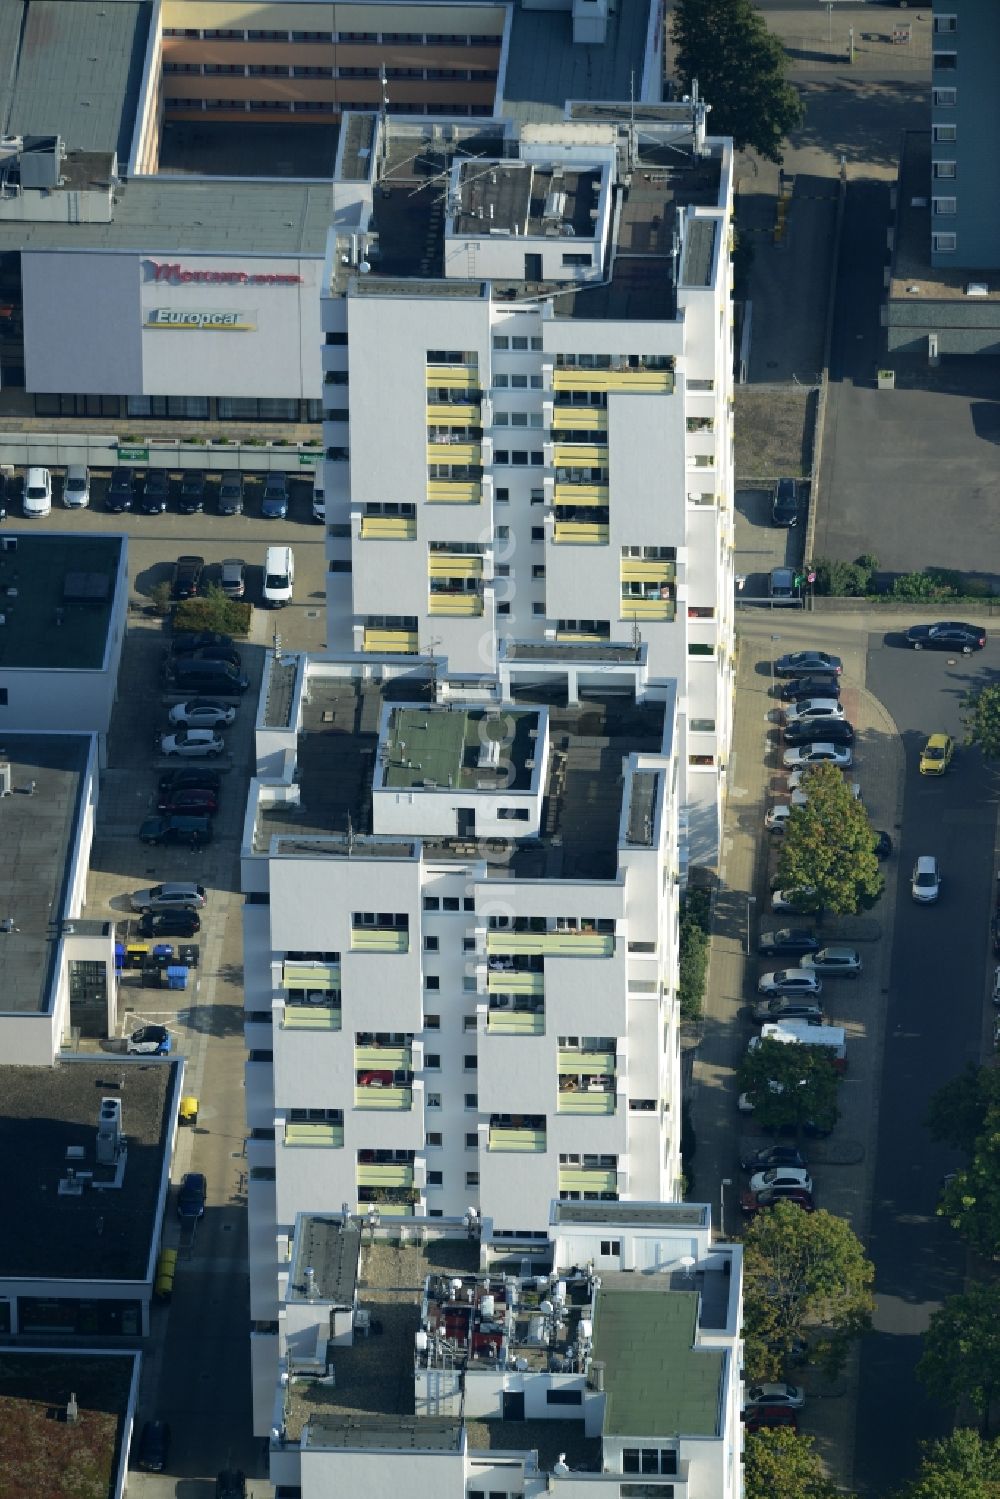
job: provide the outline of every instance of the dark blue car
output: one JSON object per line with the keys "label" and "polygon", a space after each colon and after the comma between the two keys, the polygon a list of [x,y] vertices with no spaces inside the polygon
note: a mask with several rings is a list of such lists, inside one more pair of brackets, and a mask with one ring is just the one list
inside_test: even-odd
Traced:
{"label": "dark blue car", "polygon": [[266,518],[286,518],[288,511],[288,496],[286,476],[282,473],[272,473],[267,475],[262,504],[262,515]]}

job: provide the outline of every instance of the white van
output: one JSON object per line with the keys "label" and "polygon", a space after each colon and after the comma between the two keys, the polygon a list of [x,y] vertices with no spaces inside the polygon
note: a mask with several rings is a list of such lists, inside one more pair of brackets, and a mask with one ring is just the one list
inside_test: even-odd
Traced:
{"label": "white van", "polygon": [[51,476],[49,470],[43,467],[32,467],[27,470],[23,495],[23,512],[26,517],[35,518],[49,516],[52,506],[52,493]]}
{"label": "white van", "polygon": [[753,1038],[749,1044],[749,1050],[755,1050],[763,1041],[771,1040],[786,1044],[802,1044],[829,1048],[831,1060],[839,1072],[846,1068],[846,1035],[843,1027],[828,1025],[813,1026],[800,1021],[786,1020],[779,1023],[763,1024],[759,1038]]}
{"label": "white van", "polygon": [[265,556],[262,598],[264,606],[275,608],[283,606],[292,601],[294,580],[294,559],[292,547],[286,546],[273,546],[267,548]]}

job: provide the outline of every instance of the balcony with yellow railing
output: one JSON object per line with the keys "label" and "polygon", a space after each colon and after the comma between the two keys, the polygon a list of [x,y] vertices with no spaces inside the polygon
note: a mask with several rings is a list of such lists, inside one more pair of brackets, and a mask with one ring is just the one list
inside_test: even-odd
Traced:
{"label": "balcony with yellow railing", "polygon": [[484,609],[483,595],[479,592],[462,589],[453,590],[432,589],[429,596],[428,613],[432,616],[465,617],[473,617],[482,616]]}
{"label": "balcony with yellow railing", "polygon": [[544,976],[542,972],[508,969],[490,970],[488,977],[488,992],[492,994],[499,993],[541,995],[544,991]]}
{"label": "balcony with yellow railing", "polygon": [[427,483],[427,503],[479,505],[482,498],[482,480],[455,480],[429,479]]}
{"label": "balcony with yellow railing", "polygon": [[351,950],[355,952],[406,953],[409,949],[409,929],[396,927],[356,927],[351,928]]}
{"label": "balcony with yellow railing", "polygon": [[552,375],[553,390],[584,390],[597,392],[626,391],[653,393],[672,392],[674,388],[674,371],[636,368],[606,369],[555,368]]}
{"label": "balcony with yellow railing", "polygon": [[567,957],[609,957],[613,955],[615,938],[613,933],[577,929],[553,931],[521,931],[501,929],[487,932],[486,949],[488,954],[524,954]]}
{"label": "balcony with yellow railing", "polygon": [[620,575],[622,582],[651,582],[656,584],[676,581],[676,563],[670,560],[623,558],[621,562]]}
{"label": "balcony with yellow railing", "polygon": [[558,1056],[558,1070],[560,1074],[599,1076],[613,1075],[615,1071],[616,1059],[614,1052],[590,1052],[571,1049],[560,1049]]}
{"label": "balcony with yellow railing", "polygon": [[341,986],[341,966],[339,962],[299,962],[285,960],[282,965],[282,985],[287,989],[300,989],[312,992],[322,990],[339,991]]}
{"label": "balcony with yellow railing", "polygon": [[518,1128],[510,1126],[491,1126],[489,1134],[489,1150],[497,1152],[524,1153],[544,1153],[547,1147],[547,1135],[545,1129],[525,1128]]}
{"label": "balcony with yellow railing", "polygon": [[479,388],[478,366],[458,365],[427,364],[425,382],[427,388],[444,388],[471,392]]}
{"label": "balcony with yellow railing", "polygon": [[606,432],[608,425],[608,414],[606,408],[591,406],[568,406],[556,404],[553,409],[551,425],[553,430],[573,430]]}
{"label": "balcony with yellow railing", "polygon": [[312,1146],[328,1148],[342,1148],[344,1143],[344,1134],[343,1125],[306,1121],[308,1122],[289,1122],[285,1124],[284,1140],[285,1146]]}
{"label": "balcony with yellow railing", "polygon": [[554,524],[553,539],[556,544],[597,545],[607,545],[609,541],[609,526],[604,523],[556,520]]}
{"label": "balcony with yellow railing", "polygon": [[598,445],[591,443],[559,443],[554,446],[553,466],[557,468],[574,467],[604,467],[608,461],[608,449],[606,445]]}
{"label": "balcony with yellow railing", "polygon": [[472,554],[442,551],[431,551],[428,556],[428,568],[429,576],[459,579],[481,578],[483,574],[483,558],[481,554]]}
{"label": "balcony with yellow railing", "polygon": [[482,464],[482,443],[465,441],[455,442],[444,442],[439,440],[428,443],[426,453],[427,463],[464,463],[477,466]]}
{"label": "balcony with yellow railing", "polygon": [[342,1011],[339,1001],[334,1005],[332,994],[326,1003],[311,1003],[304,1004],[286,1003],[281,1029],[298,1029],[340,1031],[342,1027]]}
{"label": "balcony with yellow railing", "polygon": [[600,633],[584,630],[557,630],[556,635],[557,642],[571,644],[600,644],[608,642],[610,638],[608,633]]}
{"label": "balcony with yellow railing", "polygon": [[401,1162],[381,1163],[357,1163],[357,1187],[413,1188],[414,1183],[414,1169],[412,1163]]}
{"label": "balcony with yellow railing", "polygon": [[559,1167],[559,1191],[606,1192],[618,1192],[618,1174],[615,1169]]}
{"label": "balcony with yellow railing", "polygon": [[487,1034],[492,1035],[529,1036],[543,1035],[545,1027],[544,1010],[534,1011],[490,1008],[487,1013]]}
{"label": "balcony with yellow railing", "polygon": [[416,631],[372,628],[365,627],[363,639],[363,651],[380,654],[418,654],[418,635]]}
{"label": "balcony with yellow railing", "polygon": [[[580,484],[557,482],[554,486],[554,504],[558,506],[584,506],[588,507],[605,506],[609,505],[609,486],[605,484]],[[556,521],[557,526],[568,523]]]}
{"label": "balcony with yellow railing", "polygon": [[355,1108],[361,1110],[393,1111],[402,1112],[410,1111],[412,1107],[412,1089],[407,1086],[390,1086],[356,1085],[354,1099]]}
{"label": "balcony with yellow railing", "polygon": [[616,1112],[616,1092],[612,1089],[588,1087],[574,1088],[561,1086],[558,1094],[557,1113],[562,1114],[611,1116]]}
{"label": "balcony with yellow railing", "polygon": [[479,404],[459,403],[427,403],[426,415],[428,424],[461,426],[478,425],[481,415]]}
{"label": "balcony with yellow railing", "polygon": [[676,605],[673,598],[623,598],[621,602],[620,618],[624,620],[643,621],[674,621],[676,614]]}
{"label": "balcony with yellow railing", "polygon": [[412,1051],[410,1045],[369,1046],[355,1045],[355,1069],[404,1069],[408,1071],[412,1066]]}
{"label": "balcony with yellow railing", "polygon": [[360,533],[361,539],[394,540],[415,540],[417,533],[416,517],[379,515],[361,517]]}

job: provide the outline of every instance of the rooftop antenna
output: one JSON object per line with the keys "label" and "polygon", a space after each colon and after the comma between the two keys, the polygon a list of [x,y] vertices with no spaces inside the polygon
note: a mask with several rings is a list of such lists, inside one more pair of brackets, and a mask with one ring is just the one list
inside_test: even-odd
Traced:
{"label": "rooftop antenna", "polygon": [[632,645],[635,652],[636,659],[638,659],[641,651],[642,638],[638,623],[637,621],[633,621],[632,632]]}
{"label": "rooftop antenna", "polygon": [[434,650],[442,643],[442,637],[433,637],[427,643],[426,650],[429,661],[429,677],[432,701],[437,701],[437,663]]}
{"label": "rooftop antenna", "polygon": [[346,837],[348,857],[352,853],[354,845],[354,839],[353,820],[349,811],[347,817],[347,826]]}
{"label": "rooftop antenna", "polygon": [[379,139],[378,162],[376,181],[381,182],[386,174],[388,162],[387,114],[389,101],[387,75],[385,64],[380,65],[379,77],[381,92],[379,111]]}

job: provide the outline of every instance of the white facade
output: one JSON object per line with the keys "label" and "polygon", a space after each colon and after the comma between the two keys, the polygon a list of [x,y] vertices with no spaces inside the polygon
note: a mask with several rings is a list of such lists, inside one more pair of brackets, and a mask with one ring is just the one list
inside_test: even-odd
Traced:
{"label": "white facade", "polygon": [[[651,677],[678,681],[682,794],[690,860],[711,863],[717,856],[733,687],[733,481],[731,267],[732,156],[729,141],[705,139],[702,118],[666,105],[663,119],[643,119],[639,146],[622,121],[506,127],[505,156],[481,161],[460,127],[389,124],[387,178],[379,180],[380,135],[371,149],[369,180],[337,181],[323,302],[329,648],[371,655],[434,653],[453,675],[492,674],[511,642],[555,647],[642,643]],[[408,281],[390,260],[389,230],[380,217],[379,195],[428,193],[421,179],[402,184],[396,151],[446,153],[449,129],[459,155],[441,172],[444,219],[439,260],[427,251]],[[567,298],[587,289],[591,298],[567,313]],[[684,171],[663,170],[662,160],[672,152]],[[699,189],[686,193],[687,172]]]}

